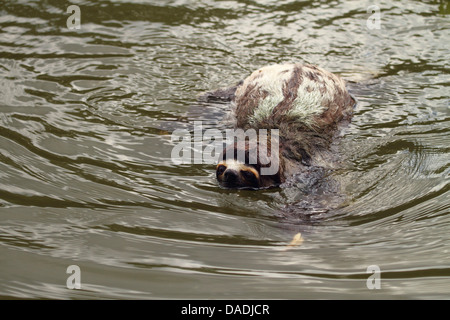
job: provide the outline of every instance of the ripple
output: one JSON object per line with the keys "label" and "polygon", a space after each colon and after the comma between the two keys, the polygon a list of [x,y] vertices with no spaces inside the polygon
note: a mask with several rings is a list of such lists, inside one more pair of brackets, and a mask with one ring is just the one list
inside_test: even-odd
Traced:
{"label": "ripple", "polygon": [[[81,30],[66,30],[66,3],[5,1],[1,18],[0,65],[0,247],[2,259],[0,296],[10,298],[182,298],[371,298],[448,298],[449,261],[449,131],[447,10],[440,4],[405,1],[394,4],[380,1],[382,30],[368,30],[365,24],[369,14],[362,3],[298,1],[247,2],[237,1],[169,1],[163,5],[121,1],[83,1]],[[179,127],[192,131],[192,121],[203,120],[205,128],[223,129],[227,105],[196,101],[200,93],[234,84],[262,65],[290,61],[311,62],[343,76],[359,102],[352,122],[337,142],[342,157],[341,166],[321,182],[327,191],[310,190],[307,184],[258,192],[220,189],[215,180],[213,165],[175,165],[171,159],[171,132]],[[65,269],[75,263],[83,271],[83,291],[65,290]],[[383,289],[375,293],[366,288],[368,265],[380,265]],[[296,233],[302,233],[302,245],[285,250]]]}

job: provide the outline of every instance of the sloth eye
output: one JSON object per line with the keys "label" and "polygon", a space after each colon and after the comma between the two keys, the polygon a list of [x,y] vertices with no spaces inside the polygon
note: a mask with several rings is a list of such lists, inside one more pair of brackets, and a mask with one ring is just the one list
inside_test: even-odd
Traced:
{"label": "sloth eye", "polygon": [[243,177],[247,179],[251,179],[255,178],[255,175],[250,171],[245,170],[241,170],[240,172]]}
{"label": "sloth eye", "polygon": [[226,166],[222,165],[219,165],[217,168],[217,172],[219,175],[223,173],[226,169]]}

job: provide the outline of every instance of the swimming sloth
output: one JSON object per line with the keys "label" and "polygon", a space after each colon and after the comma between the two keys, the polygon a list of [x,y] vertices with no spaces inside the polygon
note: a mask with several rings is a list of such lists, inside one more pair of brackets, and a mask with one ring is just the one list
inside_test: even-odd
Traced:
{"label": "swimming sloth", "polygon": [[232,116],[234,120],[235,128],[246,130],[253,129],[257,132],[267,128],[266,140],[259,136],[252,141],[234,142],[224,148],[216,168],[216,177],[221,187],[230,188],[260,189],[280,186],[290,178],[298,174],[304,174],[325,166],[332,153],[330,148],[340,125],[349,122],[352,116],[355,100],[346,89],[344,80],[328,71],[312,65],[292,64],[278,64],[264,67],[254,72],[235,87],[210,93],[210,98],[232,101]]}

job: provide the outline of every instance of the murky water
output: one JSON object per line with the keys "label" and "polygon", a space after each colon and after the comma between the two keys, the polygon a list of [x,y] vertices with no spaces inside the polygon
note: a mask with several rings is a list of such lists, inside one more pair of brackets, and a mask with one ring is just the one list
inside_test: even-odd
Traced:
{"label": "murky water", "polygon": [[[68,30],[67,2],[49,1],[1,1],[0,16],[0,296],[19,298],[449,298],[450,294],[449,93],[449,5],[447,1],[380,1],[380,30],[374,15],[367,26],[369,1],[165,1],[70,1],[82,11],[80,29]],[[305,201],[315,203],[301,187],[257,191],[231,191],[218,188],[212,165],[172,163],[170,134],[174,128],[188,126],[191,120],[210,118],[205,127],[219,126],[220,105],[216,105],[199,112],[194,107],[200,93],[235,83],[262,65],[292,61],[316,64],[356,83],[350,86],[359,101],[352,124],[344,131],[338,144],[344,159],[333,177],[340,183],[346,203],[334,208],[322,198],[316,209],[302,206]],[[76,264],[81,270],[81,290],[68,290],[66,269]],[[380,268],[381,289],[367,288],[367,268],[373,264]],[[301,230],[304,240],[300,246],[285,250],[293,235]]]}

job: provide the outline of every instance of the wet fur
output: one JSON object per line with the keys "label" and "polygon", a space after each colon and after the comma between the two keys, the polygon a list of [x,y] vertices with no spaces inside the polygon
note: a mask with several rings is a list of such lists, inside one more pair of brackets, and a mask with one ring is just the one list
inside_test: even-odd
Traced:
{"label": "wet fur", "polygon": [[[209,99],[225,100],[233,103],[233,116],[235,120],[235,127],[245,129],[279,129],[280,135],[280,149],[272,152],[279,152],[279,171],[274,176],[260,176],[259,187],[263,188],[280,185],[296,173],[307,172],[311,166],[323,166],[330,153],[330,148],[336,134],[339,124],[349,122],[352,116],[355,101],[345,87],[345,82],[339,77],[316,66],[296,64],[282,64],[269,66],[257,70],[244,80],[234,87],[209,93]],[[225,152],[219,161],[226,162]],[[257,171],[261,165],[259,159],[255,167]],[[223,180],[218,174],[218,179],[221,184]],[[250,150],[246,144],[246,154]],[[237,183],[234,187],[242,187]],[[233,145],[227,148],[237,148]],[[242,188],[246,186],[243,180]]]}

